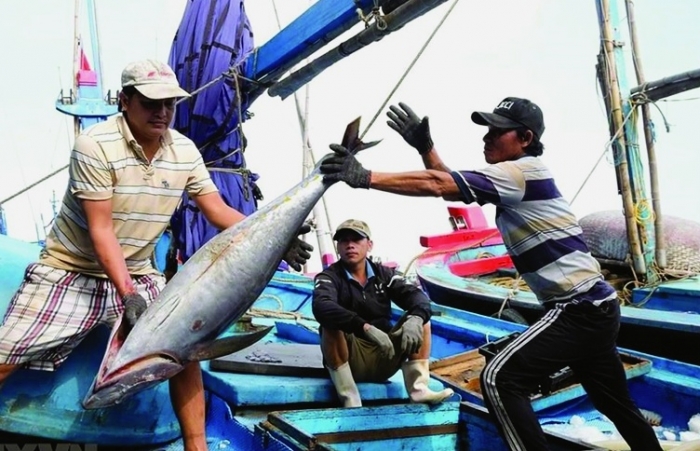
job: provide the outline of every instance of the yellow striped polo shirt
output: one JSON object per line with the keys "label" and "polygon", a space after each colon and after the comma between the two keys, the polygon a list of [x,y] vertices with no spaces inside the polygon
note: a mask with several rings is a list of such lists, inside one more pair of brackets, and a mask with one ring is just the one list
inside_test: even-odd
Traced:
{"label": "yellow striped polo shirt", "polygon": [[87,230],[87,221],[80,199],[95,200],[111,199],[114,232],[121,246],[128,270],[133,275],[156,273],[151,261],[153,250],[179,203],[184,190],[192,197],[218,191],[211,179],[198,150],[191,140],[174,130],[169,130],[163,137],[160,148],[150,163],[146,157],[141,146],[137,143],[124,118],[118,115],[88,129],[76,139],[69,166],[69,184],[63,199],[62,207],[46,240],[46,246],[40,258],[41,263],[61,269],[102,277],[106,276],[96,257],[95,251]]}

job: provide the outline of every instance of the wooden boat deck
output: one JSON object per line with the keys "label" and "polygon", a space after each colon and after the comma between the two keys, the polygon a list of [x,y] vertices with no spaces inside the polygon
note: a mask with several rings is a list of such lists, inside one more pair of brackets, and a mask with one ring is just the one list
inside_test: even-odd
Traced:
{"label": "wooden boat deck", "polygon": [[[433,377],[463,393],[467,393],[471,399],[483,399],[479,377],[486,364],[486,357],[480,354],[478,348],[460,354],[435,361],[431,363],[430,370]],[[536,411],[542,410],[553,405],[583,396],[585,392],[581,384],[577,382],[572,374],[561,371],[550,377],[550,380],[544,383],[540,391],[530,396]],[[628,380],[651,372],[652,365],[650,361],[628,354],[620,353]]]}

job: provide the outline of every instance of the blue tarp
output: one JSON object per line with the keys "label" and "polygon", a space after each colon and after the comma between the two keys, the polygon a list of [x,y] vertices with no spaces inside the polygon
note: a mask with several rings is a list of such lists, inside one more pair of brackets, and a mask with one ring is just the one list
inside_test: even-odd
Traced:
{"label": "blue tarp", "polygon": [[[259,191],[255,185],[258,175],[247,171],[244,156],[245,139],[238,129],[240,110],[244,121],[247,102],[245,98],[239,99],[234,78],[226,77],[177,106],[174,128],[194,141],[208,166],[224,170],[210,172],[226,203],[244,214],[249,215],[257,209],[256,195]],[[230,68],[238,68],[242,74],[244,68],[239,66],[254,49],[253,34],[242,0],[191,0],[187,5],[171,49],[169,63],[174,70],[182,87],[190,93],[218,78]],[[173,234],[178,243],[180,258],[185,261],[206,242],[217,234],[218,230],[209,224],[191,199],[185,194],[182,204],[173,217],[171,223]]]}

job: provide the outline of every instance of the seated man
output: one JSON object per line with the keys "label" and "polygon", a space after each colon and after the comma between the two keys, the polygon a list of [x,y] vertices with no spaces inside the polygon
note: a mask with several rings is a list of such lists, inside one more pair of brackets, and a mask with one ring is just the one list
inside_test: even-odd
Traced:
{"label": "seated man", "polygon": [[[454,394],[450,388],[436,393],[428,388],[431,331],[429,322],[431,315],[430,301],[418,287],[408,283],[392,269],[368,260],[367,255],[372,248],[369,227],[364,221],[347,220],[338,227],[334,236],[340,260],[316,276],[313,297],[313,313],[320,325],[322,353],[332,381],[345,407],[358,407],[362,405],[356,382],[384,382],[402,368],[406,389],[412,402],[439,403]],[[395,326],[390,325],[392,300],[407,312]]]}

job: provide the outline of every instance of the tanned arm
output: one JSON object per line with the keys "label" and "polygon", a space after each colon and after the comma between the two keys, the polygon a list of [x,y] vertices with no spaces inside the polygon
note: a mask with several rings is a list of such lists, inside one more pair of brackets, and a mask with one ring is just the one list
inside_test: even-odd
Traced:
{"label": "tanned arm", "polygon": [[86,215],[88,226],[88,232],[93,244],[98,261],[105,273],[115,286],[120,296],[124,297],[128,294],[136,292],[130,275],[128,271],[121,247],[114,232],[112,217],[112,199],[100,200],[88,200],[82,199],[82,205]]}
{"label": "tanned arm", "polygon": [[433,170],[447,173],[452,172],[444,163],[435,148],[433,147],[430,151],[422,155],[422,158],[425,168],[429,170]]}
{"label": "tanned arm", "polygon": [[441,197],[447,200],[459,200],[460,193],[458,187],[450,173],[436,170],[426,170],[422,171],[418,171],[398,173],[386,173],[371,171],[370,187],[373,189],[406,196],[427,197]]}

